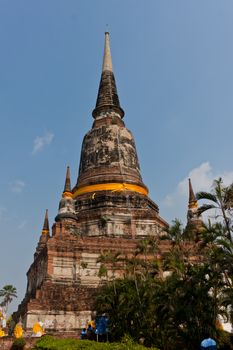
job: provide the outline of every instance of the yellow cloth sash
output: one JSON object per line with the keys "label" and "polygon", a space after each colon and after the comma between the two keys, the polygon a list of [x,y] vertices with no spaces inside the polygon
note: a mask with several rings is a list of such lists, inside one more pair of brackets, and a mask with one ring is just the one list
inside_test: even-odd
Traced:
{"label": "yellow cloth sash", "polygon": [[197,201],[193,201],[191,202],[190,202],[188,206],[190,210],[191,209],[197,209],[198,207],[198,202]]}
{"label": "yellow cloth sash", "polygon": [[76,190],[73,194],[73,198],[75,198],[80,195],[87,193],[101,191],[110,191],[114,192],[121,191],[131,191],[139,193],[144,195],[148,195],[148,190],[145,188],[137,185],[126,183],[102,183],[104,184],[99,184],[84,186]]}

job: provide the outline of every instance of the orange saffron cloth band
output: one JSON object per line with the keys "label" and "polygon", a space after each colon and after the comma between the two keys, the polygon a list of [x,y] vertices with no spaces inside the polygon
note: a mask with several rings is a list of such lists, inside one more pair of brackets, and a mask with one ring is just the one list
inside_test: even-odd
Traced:
{"label": "orange saffron cloth band", "polygon": [[82,187],[78,189],[74,192],[72,197],[75,198],[80,195],[87,193],[101,191],[110,191],[114,192],[121,191],[131,191],[139,193],[144,195],[148,195],[148,190],[145,188],[140,186],[127,183],[104,183],[102,184],[90,185]]}

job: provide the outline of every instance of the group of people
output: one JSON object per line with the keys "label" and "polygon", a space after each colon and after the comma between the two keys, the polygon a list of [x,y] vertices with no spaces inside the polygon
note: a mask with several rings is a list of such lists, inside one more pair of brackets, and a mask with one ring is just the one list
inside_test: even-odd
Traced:
{"label": "group of people", "polygon": [[103,341],[108,341],[109,334],[108,325],[109,322],[107,317],[104,315],[102,316],[97,316],[96,319],[89,322],[87,328],[83,328],[81,332],[81,339],[83,340],[87,339],[90,340]]}
{"label": "group of people", "polygon": [[90,321],[88,324],[87,328],[83,328],[81,332],[81,339],[84,340],[86,339],[91,340],[96,340],[96,326],[94,321]]}

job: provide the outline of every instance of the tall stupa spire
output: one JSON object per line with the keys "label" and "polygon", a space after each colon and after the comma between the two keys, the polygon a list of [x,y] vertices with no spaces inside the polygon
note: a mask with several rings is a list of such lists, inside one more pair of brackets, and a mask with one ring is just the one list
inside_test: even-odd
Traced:
{"label": "tall stupa spire", "polygon": [[[65,181],[62,185],[58,211],[52,230],[52,235],[46,234],[41,234],[33,262],[30,267],[27,274],[28,279],[26,295],[14,316],[15,322],[22,315],[26,332],[30,333],[35,321],[39,320],[45,324],[47,320],[55,320],[47,328],[56,334],[67,333],[74,335],[91,319],[95,309],[96,293],[104,282],[99,273],[98,257],[103,252],[110,252],[114,255],[120,251],[123,258],[136,255],[139,243],[151,237],[158,238],[168,227],[166,221],[160,217],[158,205],[151,200],[148,195],[148,190],[142,180],[135,142],[133,135],[122,119],[124,113],[119,104],[113,72],[109,44],[109,34],[105,32],[105,46],[103,64],[103,68],[96,107],[93,113],[94,121],[90,130],[85,134],[82,145],[78,178],[75,186],[70,188],[70,168],[64,169]],[[117,278],[123,277],[125,271],[124,264],[113,266],[109,265],[109,273]],[[166,252],[169,245],[162,243],[159,247],[162,251]],[[46,219],[43,229],[48,231],[48,220],[46,211]]]}
{"label": "tall stupa spire", "polygon": [[124,112],[120,105],[119,99],[117,91],[115,79],[113,71],[110,47],[109,32],[105,32],[105,38],[104,53],[103,60],[102,73],[99,88],[95,109],[94,109],[92,114],[95,119],[100,118],[110,112],[114,112],[122,118],[124,117]]}
{"label": "tall stupa spire", "polygon": [[96,193],[105,192],[118,194],[120,192],[132,192],[139,193],[145,196],[148,196],[148,190],[142,180],[140,169],[134,138],[131,132],[125,126],[123,120],[124,112],[120,106],[112,65],[109,38],[109,33],[105,32],[105,41],[102,70],[96,106],[93,112],[93,116],[95,120],[90,131],[85,136],[83,142],[80,162],[79,173],[76,186],[72,190],[72,198],[75,199],[79,196],[91,193],[96,198]]}

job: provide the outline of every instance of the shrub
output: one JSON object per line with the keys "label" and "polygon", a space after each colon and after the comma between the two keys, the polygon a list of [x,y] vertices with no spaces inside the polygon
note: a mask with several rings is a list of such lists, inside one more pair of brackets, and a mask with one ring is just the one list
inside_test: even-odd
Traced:
{"label": "shrub", "polygon": [[12,345],[11,350],[22,350],[26,344],[26,342],[24,338],[19,338],[15,340]]}

